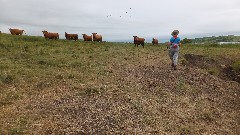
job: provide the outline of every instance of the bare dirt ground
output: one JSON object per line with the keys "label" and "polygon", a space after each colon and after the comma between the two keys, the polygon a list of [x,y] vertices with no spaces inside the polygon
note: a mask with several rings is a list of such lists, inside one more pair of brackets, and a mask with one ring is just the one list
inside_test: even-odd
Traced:
{"label": "bare dirt ground", "polygon": [[[161,134],[179,134],[183,135],[188,134],[240,134],[239,120],[239,104],[240,84],[235,81],[224,80],[208,73],[196,67],[179,65],[176,71],[171,69],[168,57],[162,57],[160,60],[150,56],[148,57],[143,57],[139,63],[123,65],[120,63],[109,63],[106,68],[107,76],[104,78],[99,78],[98,82],[71,86],[66,82],[61,82],[53,89],[48,88],[41,90],[41,94],[29,97],[17,106],[12,105],[8,114],[18,115],[19,123],[25,124],[22,128],[28,130],[21,132],[24,134],[70,134],[74,135],[83,134]],[[30,119],[31,122],[24,122],[24,119]],[[11,126],[11,120],[8,124],[7,126]],[[130,61],[126,57],[125,61]],[[11,115],[8,116],[10,120]]]}

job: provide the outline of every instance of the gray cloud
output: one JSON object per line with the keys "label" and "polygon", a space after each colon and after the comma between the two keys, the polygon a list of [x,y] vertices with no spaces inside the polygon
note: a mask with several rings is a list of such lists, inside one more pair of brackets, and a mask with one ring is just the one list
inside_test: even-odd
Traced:
{"label": "gray cloud", "polygon": [[188,0],[173,0],[169,1],[157,0],[148,0],[144,1],[132,0],[131,1],[127,0],[116,1],[110,0],[94,0],[90,1],[82,0],[73,0],[69,1],[65,0],[43,0],[39,1],[29,0],[0,0],[0,8],[3,12],[0,12],[0,30],[9,33],[8,28],[20,28],[25,29],[28,35],[35,35],[42,36],[41,30],[47,30],[55,32],[59,32],[62,38],[65,31],[69,33],[76,33],[80,34],[84,33],[89,34],[96,32],[103,35],[104,39],[108,41],[132,40],[132,36],[136,35],[150,39],[153,37],[163,39],[170,36],[171,31],[178,28],[182,37],[206,36],[226,34],[240,34],[240,28],[238,24],[240,21],[240,4],[239,0],[230,0],[226,1],[212,0],[211,1],[207,0],[196,1]]}

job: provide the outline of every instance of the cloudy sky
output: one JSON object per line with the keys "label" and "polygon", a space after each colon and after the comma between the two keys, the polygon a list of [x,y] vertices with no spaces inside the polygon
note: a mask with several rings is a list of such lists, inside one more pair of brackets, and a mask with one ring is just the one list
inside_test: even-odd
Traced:
{"label": "cloudy sky", "polygon": [[233,34],[236,35],[240,35],[240,0],[0,0],[0,31],[7,33],[9,33],[8,28],[17,28],[24,29],[27,35],[39,36],[43,36],[41,30],[47,30],[51,32],[58,32],[61,38],[64,38],[64,32],[71,33],[77,33],[81,39],[83,33],[90,35],[93,32],[103,35],[103,40],[110,41],[132,41],[134,35],[145,38],[149,41],[153,36],[163,42],[170,37],[171,32],[175,29],[179,29],[181,38],[193,38],[207,36],[216,36]]}

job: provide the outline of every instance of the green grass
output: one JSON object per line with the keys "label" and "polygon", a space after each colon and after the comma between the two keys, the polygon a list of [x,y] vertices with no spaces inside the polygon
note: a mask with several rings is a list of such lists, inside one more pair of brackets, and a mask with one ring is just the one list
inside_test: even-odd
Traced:
{"label": "green grass", "polygon": [[[183,45],[180,54],[180,71],[172,71],[168,69],[170,63],[165,45],[154,46],[147,43],[145,48],[140,47],[136,48],[133,44],[125,43],[114,43],[110,42],[100,43],[85,42],[81,41],[53,40],[47,40],[42,37],[26,36],[14,36],[6,34],[0,34],[0,134],[31,134],[35,131],[41,134],[46,134],[52,132],[61,134],[62,129],[67,130],[75,126],[75,119],[81,119],[80,124],[87,124],[86,129],[89,127],[96,130],[99,127],[105,128],[104,130],[98,129],[100,133],[110,134],[109,126],[115,130],[119,130],[127,134],[135,133],[139,133],[141,128],[143,133],[147,133],[190,134],[200,134],[204,127],[210,123],[209,129],[214,129],[214,122],[218,117],[214,115],[218,110],[228,114],[221,105],[208,101],[206,97],[211,98],[211,90],[200,89],[211,83],[208,82],[202,86],[202,80],[200,78],[204,71],[198,71],[193,68],[188,67],[188,62],[183,58],[184,54],[192,54],[201,55],[215,60],[220,63],[225,63],[229,59],[233,61],[232,68],[238,72],[239,68],[240,47],[236,45],[225,46],[213,45]],[[216,68],[204,69],[212,74],[220,74]],[[200,109],[210,108],[209,103],[215,112],[202,110]],[[184,67],[189,68],[189,73],[185,74]],[[236,118],[232,115],[226,118]],[[191,77],[196,80],[189,81]],[[191,120],[196,123],[191,125]],[[227,123],[227,128],[232,127]],[[220,129],[226,126],[220,125]],[[176,122],[183,123],[181,126]],[[66,125],[69,121],[70,127]],[[189,116],[192,112],[194,116]],[[224,122],[220,118],[219,122]],[[97,122],[98,127],[94,127]],[[194,70],[197,74],[192,73]],[[174,77],[175,74],[180,76]],[[205,95],[210,92],[210,95]]]}

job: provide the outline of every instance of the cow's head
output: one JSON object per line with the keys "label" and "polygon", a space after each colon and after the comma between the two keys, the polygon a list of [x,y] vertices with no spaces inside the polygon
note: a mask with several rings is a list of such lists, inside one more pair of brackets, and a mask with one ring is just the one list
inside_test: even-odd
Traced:
{"label": "cow's head", "polygon": [[49,33],[45,30],[41,32],[43,32],[43,34]]}
{"label": "cow's head", "polygon": [[135,40],[137,38],[139,38],[137,36],[133,36]]}

